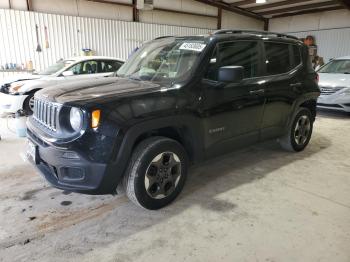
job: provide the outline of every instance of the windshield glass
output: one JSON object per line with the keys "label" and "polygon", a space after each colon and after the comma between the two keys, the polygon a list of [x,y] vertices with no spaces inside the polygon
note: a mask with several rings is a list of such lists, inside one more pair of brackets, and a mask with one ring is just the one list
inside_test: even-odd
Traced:
{"label": "windshield glass", "polygon": [[41,71],[37,74],[42,75],[50,75],[55,73],[67,66],[73,63],[75,61],[71,60],[60,60],[55,63],[56,64],[51,65],[42,71]]}
{"label": "windshield glass", "polygon": [[350,60],[334,60],[332,61],[331,61],[323,67],[317,72],[321,73],[333,73],[346,74],[350,74]]}
{"label": "windshield glass", "polygon": [[206,46],[203,40],[192,40],[186,39],[166,38],[150,42],[141,47],[118,71],[117,75],[121,77],[126,77],[137,80],[150,81],[162,84],[163,85],[171,85],[177,82],[186,80],[190,75],[194,67],[195,63]]}

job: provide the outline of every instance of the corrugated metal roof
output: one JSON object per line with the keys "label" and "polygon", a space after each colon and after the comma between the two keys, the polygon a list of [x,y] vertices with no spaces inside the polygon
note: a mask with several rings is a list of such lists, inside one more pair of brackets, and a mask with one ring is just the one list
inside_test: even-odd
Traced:
{"label": "corrugated metal roof", "polygon": [[350,9],[350,5],[348,1],[334,0],[268,0],[264,3],[257,4],[255,0],[197,0],[201,2],[218,6],[219,4],[224,8],[230,9],[234,10],[238,12],[240,11],[245,12],[249,15],[254,15],[258,17],[265,18],[280,17],[294,15],[317,12],[321,11],[334,10],[348,8]]}

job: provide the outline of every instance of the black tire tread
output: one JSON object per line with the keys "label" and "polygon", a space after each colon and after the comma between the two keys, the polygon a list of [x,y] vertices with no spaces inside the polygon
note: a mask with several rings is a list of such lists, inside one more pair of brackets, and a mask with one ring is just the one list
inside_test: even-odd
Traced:
{"label": "black tire tread", "polygon": [[[279,139],[280,146],[287,151],[294,152],[299,152],[293,146],[291,138],[293,129],[293,126],[297,116],[299,115],[299,113],[305,110],[309,112],[310,116],[311,114],[311,113],[309,109],[301,106],[294,116],[289,127],[288,128],[288,132],[286,132],[286,134]],[[312,126],[312,119],[310,119]]]}
{"label": "black tire tread", "polygon": [[178,143],[177,141],[164,137],[159,136],[155,136],[146,139],[139,143],[136,147],[129,162],[129,165],[127,171],[124,176],[123,183],[124,188],[127,196],[133,203],[145,209],[148,209],[142,205],[138,200],[136,196],[135,189],[135,180],[137,177],[137,170],[141,163],[144,157],[149,151],[150,149],[154,147],[158,144],[170,141]]}

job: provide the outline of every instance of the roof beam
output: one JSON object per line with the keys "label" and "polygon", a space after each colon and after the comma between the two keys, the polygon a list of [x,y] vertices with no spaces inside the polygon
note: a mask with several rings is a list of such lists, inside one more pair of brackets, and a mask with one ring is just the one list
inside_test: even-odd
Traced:
{"label": "roof beam", "polygon": [[218,30],[222,28],[222,8],[218,8],[218,12],[217,23],[217,28]]}
{"label": "roof beam", "polygon": [[294,11],[299,11],[308,9],[312,9],[324,7],[333,5],[338,4],[333,2],[335,1],[326,1],[328,2],[324,2],[312,4],[298,6],[286,8],[277,9],[261,12],[258,13],[261,15],[268,15],[282,13],[288,13]]}
{"label": "roof beam", "polygon": [[350,10],[350,0],[339,0],[337,1],[348,9]]}
{"label": "roof beam", "polygon": [[344,7],[342,6],[337,6],[333,7],[323,8],[307,10],[298,12],[290,13],[281,14],[271,17],[274,18],[279,18],[293,16],[306,14],[317,13],[327,11],[331,11],[335,10],[344,9]]}
{"label": "roof beam", "polygon": [[[235,13],[257,19],[263,21],[264,21],[264,17],[261,16],[261,15],[253,13],[254,12],[247,11],[241,8],[233,6],[224,2],[212,0],[193,0],[195,1],[212,6]],[[255,2],[255,0],[254,0],[254,4]]]}
{"label": "roof beam", "polygon": [[153,10],[154,11],[160,11],[174,13],[188,15],[192,15],[205,17],[210,18],[215,18],[215,19],[219,16],[213,15],[201,14],[197,13],[182,11],[167,9],[162,8],[158,8],[154,7]]}
{"label": "roof beam", "polygon": [[[136,22],[140,21],[139,20],[139,11],[136,7],[136,2],[137,1],[133,0],[133,4],[124,3],[120,2],[113,2],[109,0],[87,0],[87,1],[105,4],[109,4],[125,6],[133,8],[133,20]],[[212,15],[202,14],[190,12],[174,10],[170,9],[158,8],[154,7],[153,10],[154,11],[168,12],[187,15],[202,16],[200,17],[215,18],[216,20],[217,16],[216,15]]]}
{"label": "roof beam", "polygon": [[264,22],[264,31],[268,31],[269,29],[269,20],[267,17]]}
{"label": "roof beam", "polygon": [[27,6],[27,10],[29,11],[33,11],[33,9],[32,0],[26,0]]}
{"label": "roof beam", "polygon": [[230,6],[241,6],[245,5],[254,4],[256,3],[256,0],[243,0],[245,1],[241,1],[235,2],[230,4]]}
{"label": "roof beam", "polygon": [[107,4],[121,5],[122,6],[133,7],[134,5],[132,4],[115,2],[110,1],[106,0],[87,0],[87,1],[100,3]]}
{"label": "roof beam", "polygon": [[303,3],[308,2],[313,0],[285,0],[287,1],[276,2],[268,4],[263,4],[255,6],[248,8],[246,8],[246,10],[253,11],[261,10],[266,9],[277,7],[294,4],[301,3]]}
{"label": "roof beam", "polygon": [[137,0],[134,0],[132,1],[133,5],[133,21],[135,22],[139,22],[139,10],[136,8]]}

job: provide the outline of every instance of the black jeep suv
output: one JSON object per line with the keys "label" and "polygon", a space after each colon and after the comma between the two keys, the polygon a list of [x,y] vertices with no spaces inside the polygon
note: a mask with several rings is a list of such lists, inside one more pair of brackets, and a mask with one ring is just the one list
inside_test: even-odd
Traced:
{"label": "black jeep suv", "polygon": [[279,138],[281,145],[290,151],[301,151],[309,144],[316,113],[316,100],[320,93],[317,83],[317,75],[312,68],[308,53],[308,48],[294,37],[276,33],[236,30],[220,30],[210,35],[183,37],[162,37],[146,43],[121,67],[116,77],[63,84],[40,91],[35,96],[34,115],[28,120],[28,156],[50,183],[57,188],[84,193],[96,194],[115,193],[118,184],[122,183],[128,197],[137,204],[147,209],[158,209],[168,204],[176,198],[184,186],[189,165],[230,151],[234,149],[268,139]]}

